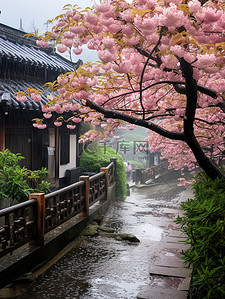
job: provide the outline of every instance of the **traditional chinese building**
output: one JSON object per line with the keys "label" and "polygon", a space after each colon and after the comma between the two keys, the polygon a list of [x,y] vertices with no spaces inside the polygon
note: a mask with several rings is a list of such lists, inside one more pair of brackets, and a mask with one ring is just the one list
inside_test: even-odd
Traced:
{"label": "traditional chinese building", "polygon": [[[78,143],[79,125],[73,130],[69,130],[64,126],[56,128],[53,124],[53,120],[49,119],[49,125],[45,130],[40,130],[32,126],[32,119],[42,117],[41,108],[41,104],[45,104],[49,101],[47,98],[47,91],[43,94],[41,103],[35,102],[30,98],[25,102],[17,102],[15,92],[26,90],[26,88],[31,87],[38,89],[43,89],[43,85],[47,82],[55,80],[59,74],[77,69],[82,63],[81,59],[75,63],[70,62],[55,52],[53,47],[41,48],[36,45],[36,41],[34,37],[28,39],[24,37],[25,32],[0,24],[0,150],[3,151],[8,148],[15,153],[21,153],[25,158],[23,165],[32,170],[39,169],[44,166],[48,168],[50,181],[56,186],[64,186],[66,183],[65,175],[67,171],[72,170],[79,166],[78,147]],[[58,116],[56,114],[53,118]]]}

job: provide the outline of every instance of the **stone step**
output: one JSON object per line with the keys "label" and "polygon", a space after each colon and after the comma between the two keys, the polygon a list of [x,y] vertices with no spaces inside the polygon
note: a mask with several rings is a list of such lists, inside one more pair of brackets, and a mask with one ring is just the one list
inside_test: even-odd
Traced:
{"label": "stone step", "polygon": [[173,268],[185,268],[185,263],[180,259],[175,256],[169,257],[161,256],[156,260],[155,265],[157,266]]}
{"label": "stone step", "polygon": [[173,243],[184,244],[186,243],[182,242],[186,240],[186,237],[179,237],[167,236],[165,240],[167,243]]}
{"label": "stone step", "polygon": [[157,248],[160,250],[173,249],[177,249],[181,251],[183,250],[187,250],[190,246],[182,242],[183,243],[179,242],[165,242],[165,240],[163,240],[158,246]]}
{"label": "stone step", "polygon": [[150,286],[143,286],[138,294],[137,298],[140,299],[182,299],[186,299],[188,295],[188,292],[174,289],[170,288],[160,288],[149,285]]}
{"label": "stone step", "polygon": [[150,271],[150,275],[157,275],[173,277],[180,277],[185,278],[190,277],[192,270],[193,269],[183,268],[158,266],[151,266]]}
{"label": "stone step", "polygon": [[186,277],[180,285],[179,284],[178,290],[185,291],[189,291],[191,282],[191,277],[187,277],[187,279]]}
{"label": "stone step", "polygon": [[171,237],[182,238],[186,239],[187,237],[186,233],[182,232],[179,230],[173,230],[169,233],[168,237]]}

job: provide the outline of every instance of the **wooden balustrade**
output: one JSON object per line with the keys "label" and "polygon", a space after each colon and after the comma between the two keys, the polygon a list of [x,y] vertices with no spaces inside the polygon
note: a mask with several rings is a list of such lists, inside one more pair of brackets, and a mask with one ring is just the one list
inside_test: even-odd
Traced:
{"label": "wooden balustrade", "polygon": [[115,182],[116,168],[116,161],[115,157],[107,167],[101,168],[101,172],[91,177],[87,176],[81,176],[79,182],[46,195],[43,193],[35,193],[29,195],[29,200],[5,209],[0,210],[0,219],[3,219],[3,224],[0,228],[0,257],[12,252],[14,250],[27,243],[40,246],[44,244],[44,234],[48,232],[74,216],[82,213],[84,216],[88,216],[90,207],[96,203],[101,202],[108,199],[108,187]]}
{"label": "wooden balustrade", "polygon": [[155,179],[158,175],[162,175],[163,174],[167,171],[168,171],[168,161],[164,161],[159,164],[146,169],[136,170],[136,177],[135,182],[136,184],[140,183],[145,184],[147,181]]}
{"label": "wooden balustrade", "polygon": [[45,213],[46,213],[45,218],[45,233],[53,229],[59,225],[67,220],[83,211],[85,204],[85,182],[78,182],[69,186],[56,191],[46,195],[45,198],[45,206],[46,204]]}
{"label": "wooden balustrade", "polygon": [[37,203],[35,199],[34,199],[0,210],[0,217],[3,218],[3,224],[0,228],[0,242],[1,246],[0,251],[0,257],[11,252],[19,247],[32,240],[34,240],[37,235],[37,232],[35,224],[37,219],[36,218],[36,213]]}

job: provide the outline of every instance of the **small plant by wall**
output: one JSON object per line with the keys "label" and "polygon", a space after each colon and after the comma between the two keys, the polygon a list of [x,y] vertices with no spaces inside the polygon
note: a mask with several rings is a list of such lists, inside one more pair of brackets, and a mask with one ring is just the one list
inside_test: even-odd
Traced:
{"label": "small plant by wall", "polygon": [[0,152],[0,200],[8,199],[10,204],[14,201],[21,202],[28,199],[30,193],[38,192],[42,192],[46,193],[49,192],[49,188],[50,184],[46,180],[48,172],[45,167],[40,170],[36,170],[32,171],[26,168],[19,165],[20,160],[25,159],[20,153],[16,154],[12,153],[8,148],[4,152]]}
{"label": "small plant by wall", "polygon": [[97,144],[93,144],[92,149],[86,150],[83,153],[81,157],[80,164],[84,172],[93,172],[97,173],[99,172],[101,167],[106,167],[110,162],[110,158],[112,157],[116,157],[117,159],[117,165],[116,188],[116,197],[119,199],[125,199],[126,195],[126,180],[125,167],[122,156],[119,154],[113,149],[108,146],[98,146]]}
{"label": "small plant by wall", "polygon": [[186,243],[190,245],[190,248],[183,253],[183,258],[186,263],[193,266],[192,283],[190,298],[225,298],[225,214],[225,179],[217,179],[213,181],[207,177],[204,173],[200,173],[195,177],[195,181],[193,187],[195,198],[182,203],[182,208],[185,212],[185,216],[177,218],[176,222],[182,224],[183,231],[186,232],[188,237]]}

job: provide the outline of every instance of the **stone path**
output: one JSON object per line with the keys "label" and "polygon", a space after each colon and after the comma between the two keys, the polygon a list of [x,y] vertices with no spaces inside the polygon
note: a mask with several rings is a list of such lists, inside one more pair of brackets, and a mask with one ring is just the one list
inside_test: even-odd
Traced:
{"label": "stone path", "polygon": [[[181,242],[185,240],[185,234],[180,232],[179,226],[172,222],[176,219],[177,213],[181,214],[180,210],[171,209],[167,209],[166,212],[171,214],[171,221],[168,226],[166,237],[160,243],[160,247],[156,249],[155,253],[156,257],[154,264],[150,268],[150,276],[151,278],[150,285],[141,287],[141,289],[137,297],[139,299],[186,299],[188,295],[188,291],[190,286],[191,277],[191,269],[187,268],[183,262],[181,258],[180,252],[187,249],[189,246]],[[194,196],[191,189],[187,189],[180,198],[180,202],[188,199]]]}

